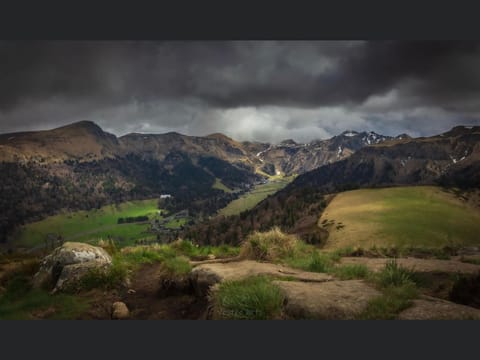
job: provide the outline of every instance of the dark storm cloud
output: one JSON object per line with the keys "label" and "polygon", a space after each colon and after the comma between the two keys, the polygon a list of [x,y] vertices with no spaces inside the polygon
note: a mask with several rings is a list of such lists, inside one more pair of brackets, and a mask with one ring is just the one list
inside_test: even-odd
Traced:
{"label": "dark storm cloud", "polygon": [[[35,128],[35,122],[45,125],[57,125],[88,117],[114,132],[180,129],[188,133],[205,133],[211,131],[223,131],[237,137],[251,136],[265,138],[272,136],[267,127],[254,125],[256,119],[277,126],[276,138],[293,131],[300,138],[329,135],[343,128],[370,126],[388,132],[411,128],[420,134],[433,133],[459,121],[477,122],[480,106],[478,98],[480,90],[480,48],[478,43],[450,42],[255,42],[0,42],[0,118],[2,131]],[[418,119],[442,118],[436,125],[417,124]]]}

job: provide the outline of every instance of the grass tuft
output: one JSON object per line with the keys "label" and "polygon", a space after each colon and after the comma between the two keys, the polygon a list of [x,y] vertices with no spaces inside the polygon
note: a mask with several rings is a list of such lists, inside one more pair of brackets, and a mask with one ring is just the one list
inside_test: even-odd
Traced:
{"label": "grass tuft", "polygon": [[348,264],[333,268],[331,272],[337,277],[342,280],[361,279],[369,278],[370,272],[365,264]]}
{"label": "grass tuft", "polygon": [[299,245],[300,241],[297,236],[283,233],[278,227],[274,227],[270,231],[264,232],[255,232],[249,236],[243,245],[240,252],[240,256],[250,259],[264,261],[278,261],[285,258],[294,257],[296,251]]}
{"label": "grass tuft", "polygon": [[185,275],[189,273],[191,271],[192,267],[189,262],[188,258],[187,258],[183,256],[178,256],[171,258],[167,259],[163,262],[163,266],[167,273],[174,276],[177,275]]}
{"label": "grass tuft", "polygon": [[402,286],[407,284],[414,283],[415,276],[414,272],[399,265],[398,264],[395,259],[388,261],[385,265],[384,269],[377,274],[376,273],[376,278],[377,282],[380,286],[385,288],[391,286]]}
{"label": "grass tuft", "polygon": [[406,283],[400,286],[390,286],[384,289],[382,295],[370,301],[366,309],[358,318],[365,320],[388,320],[395,319],[399,313],[412,305],[412,300],[418,296],[418,291],[413,283]]}
{"label": "grass tuft", "polygon": [[221,284],[213,296],[214,306],[214,317],[221,319],[248,320],[259,320],[276,319],[281,316],[282,306],[284,301],[284,297],[280,289],[276,286],[266,277],[258,276],[236,281],[227,281]]}

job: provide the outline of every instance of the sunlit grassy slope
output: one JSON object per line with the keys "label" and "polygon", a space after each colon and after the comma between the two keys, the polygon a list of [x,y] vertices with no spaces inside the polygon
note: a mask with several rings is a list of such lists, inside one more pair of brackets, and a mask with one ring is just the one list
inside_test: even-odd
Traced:
{"label": "sunlit grassy slope", "polygon": [[252,190],[235,200],[231,202],[224,208],[219,211],[219,214],[226,216],[238,214],[241,212],[252,208],[268,196],[280,190],[293,180],[294,176],[287,177],[272,177],[268,183],[255,186]]}
{"label": "sunlit grassy slope", "polygon": [[150,217],[157,216],[157,199],[146,200],[126,202],[118,205],[109,205],[101,208],[88,211],[80,211],[52,216],[40,221],[25,225],[23,228],[17,241],[19,245],[31,247],[36,245],[43,244],[46,238],[48,233],[61,234],[66,240],[73,241],[87,242],[93,239],[106,238],[109,236],[122,238],[126,244],[132,243],[136,239],[142,238],[146,236],[145,231],[149,224],[127,223],[129,224],[117,224],[118,218],[134,217],[146,215]]}
{"label": "sunlit grassy slope", "polygon": [[438,187],[422,186],[420,187],[402,187],[378,189],[366,189],[343,192],[335,196],[323,213],[319,221],[319,225],[329,230],[330,234],[325,248],[338,248],[352,246],[358,246],[368,248],[374,246],[413,246],[436,247],[480,244],[480,211]]}
{"label": "sunlit grassy slope", "polygon": [[222,183],[220,179],[216,178],[214,184],[213,183],[212,188],[224,191],[225,192],[229,193],[233,192],[233,190],[229,188],[225,185]]}

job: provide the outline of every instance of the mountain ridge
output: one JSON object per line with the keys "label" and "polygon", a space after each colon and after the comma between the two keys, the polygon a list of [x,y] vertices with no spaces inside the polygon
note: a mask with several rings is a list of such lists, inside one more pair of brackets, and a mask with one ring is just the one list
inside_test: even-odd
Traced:
{"label": "mountain ridge", "polygon": [[220,243],[230,241],[221,229],[238,229],[236,238],[239,243],[252,231],[265,231],[274,226],[280,226],[282,230],[302,236],[305,241],[320,244],[329,236],[317,225],[320,214],[325,205],[321,199],[327,195],[360,188],[388,187],[414,185],[433,185],[451,188],[457,192],[467,192],[480,190],[480,127],[458,127],[450,131],[430,137],[397,139],[363,147],[345,159],[324,165],[300,175],[287,186],[259,203],[255,207],[240,214],[227,218],[220,216],[205,224],[198,224],[185,234],[200,243],[209,243],[211,238]]}

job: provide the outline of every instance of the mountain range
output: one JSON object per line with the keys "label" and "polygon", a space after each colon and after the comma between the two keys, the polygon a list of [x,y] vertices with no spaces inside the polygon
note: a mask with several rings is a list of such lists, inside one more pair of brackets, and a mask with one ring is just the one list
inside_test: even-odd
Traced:
{"label": "mountain range", "polygon": [[[76,123],[51,130],[0,134],[0,161],[27,164],[48,164],[68,161],[87,162],[118,158],[134,155],[146,160],[164,160],[171,152],[181,152],[193,157],[198,156],[212,156],[233,163],[239,163],[259,169],[264,169],[267,174],[272,175],[279,171],[288,175],[309,171],[320,166],[343,159],[365,146],[395,139],[389,136],[380,135],[373,132],[363,132],[347,131],[330,139],[313,141],[309,143],[300,144],[291,139],[275,144],[256,142],[238,142],[220,133],[201,137],[184,135],[173,132],[162,134],[147,134],[133,133],[118,137],[104,131],[92,121],[81,121]],[[409,138],[405,134],[395,138]]]}
{"label": "mountain range", "polygon": [[285,188],[268,197],[252,209],[235,216],[225,217],[218,217],[207,223],[199,224],[187,231],[186,236],[200,243],[239,243],[254,230],[265,231],[274,226],[280,226],[282,230],[302,236],[305,241],[318,244],[326,240],[328,235],[321,227],[317,226],[318,220],[326,204],[321,200],[330,194],[358,188],[399,186],[404,185],[437,185],[449,188],[458,193],[467,193],[478,192],[480,188],[480,127],[457,126],[448,132],[431,137],[411,138],[402,136],[362,147],[347,158],[318,167],[299,176]]}
{"label": "mountain range", "polygon": [[[5,134],[0,135],[0,205],[3,210],[0,216],[0,240],[6,241],[19,225],[65,210],[92,209],[110,203],[153,197],[169,193],[173,196],[165,205],[170,211],[186,208],[201,218],[212,214],[255,184],[265,180],[269,174],[299,175],[295,181],[280,193],[284,194],[302,188],[320,188],[325,192],[356,186],[382,186],[386,185],[439,183],[452,186],[470,187],[479,185],[480,149],[480,127],[456,127],[447,133],[425,138],[411,138],[405,134],[393,137],[367,132],[346,131],[330,139],[313,141],[306,144],[299,144],[292,140],[285,140],[277,144],[244,141],[240,142],[218,133],[202,137],[184,135],[173,132],[162,134],[128,134],[120,137],[107,133],[92,121],[83,121],[51,130]],[[232,191],[225,191],[213,185],[219,182]]]}

